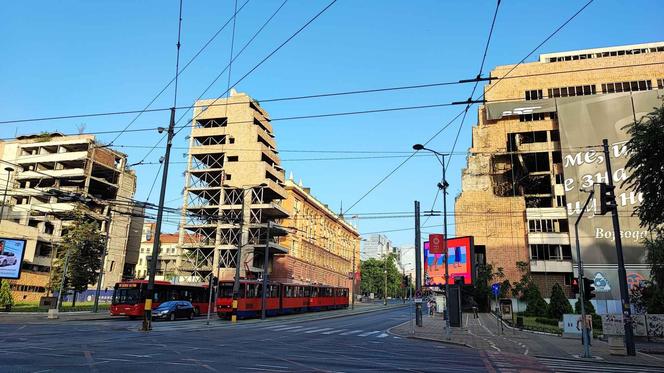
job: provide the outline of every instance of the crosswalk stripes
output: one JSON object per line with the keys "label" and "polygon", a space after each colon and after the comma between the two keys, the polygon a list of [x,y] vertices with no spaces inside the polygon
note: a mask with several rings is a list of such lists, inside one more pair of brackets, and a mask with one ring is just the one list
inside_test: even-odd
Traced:
{"label": "crosswalk stripes", "polygon": [[548,368],[555,372],[567,373],[568,372],[582,372],[586,373],[597,372],[624,372],[645,373],[664,372],[664,368],[660,367],[614,363],[591,361],[578,359],[564,359],[541,357],[536,358]]}
{"label": "crosswalk stripes", "polygon": [[308,334],[312,333],[315,333],[325,331],[333,329],[331,328],[318,328],[320,329],[315,329],[304,332]]}
{"label": "crosswalk stripes", "polygon": [[[344,329],[339,329],[328,327],[309,327],[286,325],[281,325],[279,326],[272,326],[260,328],[261,329],[272,332],[296,333],[309,334],[315,334],[329,336],[335,335],[342,336],[348,336],[364,338],[378,338],[383,339],[391,336],[386,331],[380,330],[369,330],[355,329],[355,330],[343,328]],[[400,339],[399,337],[393,336],[391,337],[395,339]]]}
{"label": "crosswalk stripes", "polygon": [[370,336],[370,335],[380,333],[380,331],[370,331],[372,332],[367,332],[360,334],[358,334],[359,337],[363,337]]}
{"label": "crosswalk stripes", "polygon": [[339,333],[344,331],[348,329],[339,329],[337,330],[333,329],[333,330],[325,332],[324,332],[321,334],[327,335]]}
{"label": "crosswalk stripes", "polygon": [[343,336],[355,334],[362,332],[364,330],[355,330],[347,332],[346,332],[339,334]]}

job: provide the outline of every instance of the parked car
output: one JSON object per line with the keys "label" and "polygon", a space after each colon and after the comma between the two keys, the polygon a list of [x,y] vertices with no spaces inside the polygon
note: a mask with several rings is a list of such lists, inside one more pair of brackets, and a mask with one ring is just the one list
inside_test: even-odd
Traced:
{"label": "parked car", "polygon": [[14,253],[13,252],[3,251],[0,255],[0,266],[3,266],[12,265],[16,264],[17,260]]}
{"label": "parked car", "polygon": [[191,320],[194,317],[195,313],[193,305],[188,301],[168,301],[160,304],[153,312],[153,319],[161,319],[173,321],[177,318],[181,318],[185,317]]}

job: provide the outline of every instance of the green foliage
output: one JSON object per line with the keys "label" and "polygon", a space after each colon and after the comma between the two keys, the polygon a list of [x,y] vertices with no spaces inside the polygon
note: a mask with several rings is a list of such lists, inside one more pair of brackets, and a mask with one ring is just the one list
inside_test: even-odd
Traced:
{"label": "green foliage", "polygon": [[653,281],[646,281],[632,288],[630,292],[630,299],[639,313],[646,313],[659,314],[664,313],[664,291],[661,286],[657,286]]}
{"label": "green foliage", "polygon": [[546,316],[548,306],[546,302],[542,296],[539,289],[535,283],[531,282],[528,286],[525,291],[525,300],[527,304],[526,310],[524,314],[527,316]]}
{"label": "green foliage", "polygon": [[[658,287],[660,291],[664,290],[664,229],[660,228],[655,230],[652,238],[646,238],[645,242],[646,253],[647,251],[646,261],[651,267],[651,279]],[[662,195],[661,199],[664,199],[664,195]]]}
{"label": "green foliage", "polygon": [[14,304],[13,296],[12,295],[10,285],[8,280],[1,280],[0,291],[0,306],[4,307],[9,306],[13,306]]}
{"label": "green foliage", "polygon": [[59,246],[57,260],[54,264],[53,274],[51,282],[51,288],[59,291],[65,261],[67,261],[67,268],[65,289],[72,289],[78,293],[87,289],[89,284],[95,283],[100,269],[100,261],[105,245],[104,240],[95,221],[87,219],[83,214],[77,214],[67,233],[63,238]]}
{"label": "green foliage", "polygon": [[[550,318],[536,317],[535,320],[537,323],[554,326],[558,327],[559,320],[554,318],[555,319]],[[571,310],[571,305],[570,308]]]}
{"label": "green foliage", "polygon": [[[596,312],[594,308],[594,307],[590,301],[586,299],[584,302],[585,310],[586,314],[595,314]],[[581,314],[581,303],[578,299],[574,307],[574,313],[579,314]]]}
{"label": "green foliage", "polygon": [[528,288],[533,283],[532,277],[529,272],[529,263],[521,261],[517,261],[516,265],[518,269],[522,274],[520,281],[513,283],[511,291],[513,296],[522,301],[526,301],[526,292]]}
{"label": "green foliage", "polygon": [[480,311],[485,312],[489,311],[490,298],[493,298],[491,286],[497,280],[504,278],[503,268],[499,267],[494,273],[493,264],[477,265],[477,276],[475,280],[475,286],[473,290],[473,297]]}
{"label": "green foliage", "polygon": [[397,267],[394,256],[391,254],[383,259],[376,259],[372,258],[361,262],[361,292],[364,294],[374,293],[377,297],[384,298],[385,288],[385,271],[387,268],[387,297],[400,297],[403,293],[403,288],[401,287],[402,279],[402,274]]}
{"label": "green foliage", "polygon": [[547,309],[548,317],[558,320],[562,320],[563,314],[572,314],[572,308],[563,291],[562,287],[557,283],[552,287],[550,302]]}
{"label": "green foliage", "polygon": [[664,136],[664,104],[639,120],[625,127],[631,138],[625,145],[627,149],[629,156],[626,166],[629,175],[622,185],[626,186],[643,195],[643,199],[635,211],[639,218],[641,225],[653,231],[664,224],[664,196],[661,191],[664,184],[664,148],[661,143]]}

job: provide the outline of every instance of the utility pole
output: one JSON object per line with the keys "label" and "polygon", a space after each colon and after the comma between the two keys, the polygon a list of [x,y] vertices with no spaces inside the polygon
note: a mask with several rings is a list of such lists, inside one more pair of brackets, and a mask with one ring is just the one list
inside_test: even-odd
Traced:
{"label": "utility pole", "polygon": [[97,282],[97,287],[96,287],[94,304],[92,312],[97,314],[101,287],[103,277],[104,273],[104,264],[106,255],[108,251],[109,240],[110,236],[110,228],[112,217],[112,213],[110,205],[108,207],[109,211],[109,215],[106,224],[105,231],[106,235],[104,248],[101,257],[101,263],[98,277]]}
{"label": "utility pole", "polygon": [[[442,159],[441,163],[442,167],[442,175],[443,179],[441,184],[438,185],[443,191],[443,209],[444,231],[443,243],[444,247],[445,273],[445,284],[446,300],[445,304],[446,312],[445,322],[446,334],[446,339],[450,340],[450,312],[449,301],[450,297],[449,280],[449,270],[448,266],[449,258],[448,240],[447,207],[447,190],[448,184],[446,180],[446,175],[445,154],[437,153]],[[459,285],[459,295],[461,292],[461,288]],[[461,309],[461,304],[459,304],[457,308]]]}
{"label": "utility pole", "polygon": [[352,257],[352,289],[351,310],[354,310],[355,301],[356,295],[355,293],[356,289],[356,285],[355,281],[356,273],[355,250],[353,246]]}
{"label": "utility pole", "polygon": [[149,276],[144,307],[144,316],[142,330],[147,331],[151,330],[152,314],[152,304],[154,289],[154,284],[159,251],[160,249],[160,242],[161,228],[163,216],[164,202],[168,176],[170,153],[172,145],[172,139],[174,135],[175,117],[175,109],[173,106],[171,113],[167,136],[166,150],[165,152],[161,187],[155,227],[155,232],[153,240],[153,246],[151,256],[151,260],[149,268]]}
{"label": "utility pole", "polygon": [[262,287],[261,314],[261,319],[265,320],[267,311],[268,277],[268,269],[269,253],[271,230],[271,223],[269,220],[267,223],[267,237],[265,247],[264,257],[263,272]]}
{"label": "utility pole", "polygon": [[151,261],[149,271],[149,276],[144,307],[144,317],[142,327],[143,332],[151,330],[152,316],[152,304],[157,263],[160,246],[161,225],[163,217],[164,203],[167,184],[171,148],[174,135],[175,117],[177,102],[178,80],[179,72],[180,42],[182,18],[182,0],[180,0],[178,23],[177,53],[175,70],[174,87],[174,99],[173,106],[170,110],[170,119],[167,134],[167,138],[162,176],[162,180],[155,228],[155,233],[153,243],[153,249],[151,255]]}
{"label": "utility pole", "polygon": [[[421,242],[420,219],[420,204],[419,200],[414,202],[415,214],[415,262],[416,268],[415,270],[416,274],[415,287],[416,291],[415,298],[421,299],[421,286],[422,282],[421,263]],[[415,302],[415,314],[416,324],[418,327],[422,327],[422,304]]]}
{"label": "utility pole", "polygon": [[242,212],[240,216],[239,225],[239,242],[236,255],[236,262],[235,275],[233,289],[232,311],[231,316],[231,322],[236,324],[238,313],[238,308],[240,285],[240,268],[242,260],[242,249],[244,244],[243,240],[244,236],[243,232],[244,212],[246,208],[246,202],[247,196],[246,190],[242,189]]}
{"label": "utility pole", "polygon": [[384,260],[384,292],[383,296],[384,300],[384,306],[387,306],[387,267],[388,259],[390,254],[388,253]]}
{"label": "utility pole", "polygon": [[586,321],[585,300],[584,273],[580,250],[580,244],[578,226],[581,219],[589,203],[592,199],[594,195],[594,190],[590,190],[589,195],[580,213],[575,222],[576,253],[577,257],[579,293],[579,301],[581,305],[581,317],[583,329],[582,332],[582,340],[584,348],[583,358],[591,358],[587,329]]}
{"label": "utility pole", "polygon": [[[616,204],[611,210],[617,254],[618,266],[618,276],[622,307],[622,311],[625,335],[625,343],[628,356],[635,356],[636,352],[632,327],[631,310],[629,299],[629,294],[626,276],[626,271],[624,261],[621,234]],[[608,184],[612,199],[615,199],[613,176],[611,166],[609,148],[607,139],[602,139],[603,149],[606,165]]]}
{"label": "utility pole", "polygon": [[5,167],[5,171],[7,171],[7,179],[5,185],[3,197],[2,204],[0,207],[0,222],[2,222],[4,211],[4,207],[5,207],[8,190],[8,186],[11,178],[11,173],[15,170],[11,167]]}

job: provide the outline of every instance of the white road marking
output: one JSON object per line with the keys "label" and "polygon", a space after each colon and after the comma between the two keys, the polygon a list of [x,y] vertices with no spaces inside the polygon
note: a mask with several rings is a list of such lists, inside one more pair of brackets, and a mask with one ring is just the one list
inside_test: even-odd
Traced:
{"label": "white road marking", "polygon": [[308,328],[297,329],[291,330],[286,331],[288,332],[302,332],[306,330],[309,330],[317,328],[315,327],[306,327]]}
{"label": "white road marking", "polygon": [[316,329],[307,331],[304,333],[314,333],[324,331],[330,330],[333,328],[319,328],[321,329]]}
{"label": "white road marking", "polygon": [[378,334],[377,338],[384,338],[388,336],[388,335],[387,333],[383,333],[379,335]]}
{"label": "white road marking", "polygon": [[300,329],[304,327],[302,326],[286,326],[288,327],[284,327],[273,329],[275,331],[281,331],[295,329]]}
{"label": "white road marking", "polygon": [[360,337],[364,337],[369,336],[373,334],[380,333],[380,331],[373,331],[371,332],[367,332],[357,335]]}
{"label": "white road marking", "polygon": [[322,334],[327,335],[333,334],[345,331],[348,329],[339,329],[337,330],[333,330],[322,333]]}
{"label": "white road marking", "polygon": [[346,333],[342,333],[339,335],[349,335],[358,333],[364,331],[362,330],[352,330],[354,331],[344,332]]}

